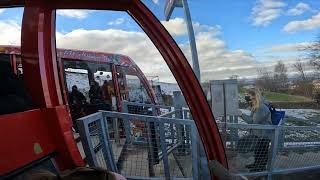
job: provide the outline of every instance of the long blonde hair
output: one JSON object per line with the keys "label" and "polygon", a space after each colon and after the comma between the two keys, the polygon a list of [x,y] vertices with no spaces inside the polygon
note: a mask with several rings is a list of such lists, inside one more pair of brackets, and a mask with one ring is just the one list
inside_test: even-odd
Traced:
{"label": "long blonde hair", "polygon": [[250,95],[255,97],[255,101],[252,101],[252,109],[250,110],[254,111],[257,110],[260,106],[262,102],[261,93],[259,89],[251,89],[247,90],[247,93],[250,94]]}

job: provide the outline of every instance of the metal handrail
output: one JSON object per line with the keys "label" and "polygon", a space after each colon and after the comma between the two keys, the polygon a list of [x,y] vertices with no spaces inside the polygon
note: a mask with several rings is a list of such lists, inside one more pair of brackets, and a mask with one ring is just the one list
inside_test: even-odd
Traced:
{"label": "metal handrail", "polygon": [[[303,132],[314,131],[320,131],[320,126],[301,126],[271,125],[251,124],[231,123],[227,123],[217,122],[217,124],[221,126],[224,125],[231,134],[234,129],[238,137],[238,131],[242,130],[246,131],[255,130],[264,130],[270,132],[271,136],[271,145],[270,149],[271,155],[270,161],[267,170],[262,172],[237,172],[236,175],[255,176],[260,176],[267,175],[270,179],[273,175],[277,174],[290,173],[320,168],[320,164],[316,165],[281,169],[276,169],[276,164],[275,163],[278,157],[278,152],[284,149],[287,151],[295,147],[288,146],[288,142],[289,143],[299,143],[293,139],[285,142],[283,133],[286,131],[292,132],[299,131]],[[187,119],[177,118],[181,116],[175,116],[175,119],[169,116],[175,114],[182,109],[178,110],[174,110],[159,116],[153,115],[147,115],[133,114],[121,112],[101,111],[97,113],[81,118],[77,121],[82,125],[85,121],[87,125],[88,124],[96,121],[100,118],[104,121],[106,117],[110,118],[123,119],[126,123],[130,122],[127,120],[135,120],[143,121],[147,123],[157,123],[162,124],[169,123],[167,124],[173,123],[179,125],[188,125],[194,127],[193,134],[197,134],[196,128],[195,124],[193,120]],[[160,106],[138,103],[124,102],[128,105],[141,105],[147,107],[151,107],[155,108]],[[313,147],[320,148],[320,142],[313,140],[312,142],[307,142],[309,147]],[[166,158],[170,152],[167,151],[168,148],[165,148],[164,153],[162,153],[162,158]],[[226,139],[227,142],[236,143],[237,139]],[[108,158],[112,160],[112,154],[109,153]],[[201,142],[198,136],[194,136],[197,140]],[[94,156],[88,159],[93,161],[94,161]],[[162,138],[160,143],[165,144]],[[126,125],[125,124],[126,128],[130,128],[130,126]],[[81,137],[83,135],[80,130]],[[301,145],[295,145],[298,147]],[[304,148],[306,146],[300,146]],[[91,152],[95,153],[94,150]],[[84,143],[85,145],[89,143]],[[106,144],[101,144],[104,146]],[[203,172],[199,172],[200,174]],[[287,144],[286,146],[283,145]]]}

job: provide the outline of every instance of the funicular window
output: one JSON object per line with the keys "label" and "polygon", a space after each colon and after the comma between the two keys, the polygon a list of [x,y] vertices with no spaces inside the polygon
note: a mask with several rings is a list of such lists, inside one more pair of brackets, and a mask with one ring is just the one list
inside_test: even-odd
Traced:
{"label": "funicular window", "polygon": [[[12,113],[25,111],[33,109],[33,104],[30,96],[22,77],[17,68],[16,63],[16,54],[18,53],[12,45],[16,46],[20,44],[21,30],[21,22],[22,18],[23,8],[5,8],[0,10],[0,69],[0,115]],[[15,18],[11,19],[14,14]]]}
{"label": "funicular window", "polygon": [[77,89],[86,97],[86,101],[89,101],[88,92],[90,88],[90,84],[88,76],[88,69],[85,63],[82,63],[78,61],[73,61],[65,60],[63,61],[64,65],[64,69],[65,81],[68,92],[72,92],[72,88],[73,86],[77,86]]}
{"label": "funicular window", "polygon": [[111,106],[112,110],[116,110],[117,108],[117,103],[115,87],[112,74],[112,69],[111,64],[103,63],[99,63],[95,65],[99,66],[98,67],[97,70],[94,74],[95,80],[96,81],[100,84],[99,85],[101,88],[103,96],[104,102]]}
{"label": "funicular window", "polygon": [[128,96],[127,81],[126,77],[127,69],[124,67],[119,67],[118,65],[117,69],[117,73],[116,71],[118,81],[119,91],[121,100],[127,100]]}
{"label": "funicular window", "polygon": [[[94,10],[58,10],[57,14],[56,37],[57,47],[77,51],[71,62],[73,67],[68,68],[76,68],[76,64],[87,71],[86,84],[96,84],[97,89],[103,89],[104,81],[108,80],[107,76],[110,75],[110,81],[105,83],[114,86],[114,93],[117,99],[117,112],[101,111],[106,128],[93,118],[87,126],[89,130],[89,134],[80,134],[89,138],[92,143],[98,161],[97,166],[104,167],[112,162],[107,162],[102,153],[105,151],[112,152],[119,173],[126,176],[146,177],[164,177],[164,171],[170,171],[172,177],[184,177],[189,178],[193,176],[192,167],[190,163],[196,155],[192,153],[192,144],[197,144],[196,140],[191,140],[191,128],[196,131],[195,127],[182,119],[191,119],[190,113],[175,79],[160,53],[150,39],[128,13],[122,12]],[[158,92],[171,96],[173,100],[165,106],[160,104],[153,92],[152,85],[146,77],[155,77],[159,79],[157,83],[159,87]],[[77,122],[89,122],[87,118],[92,117],[94,110]],[[107,142],[102,142],[102,138],[94,138],[103,135],[102,128],[108,136]],[[76,12],[84,15],[80,17],[68,16]],[[103,144],[109,144],[113,149],[104,149]],[[110,63],[109,69],[98,69],[104,67],[106,63]],[[171,123],[165,118],[176,118]],[[169,164],[164,166],[164,159],[168,159]],[[93,104],[89,96],[88,104]],[[67,22],[73,22],[70,27]],[[168,116],[159,117],[168,113]],[[82,63],[87,65],[80,65]]]}
{"label": "funicular window", "polygon": [[126,75],[128,91],[128,100],[131,102],[149,103],[151,103],[151,100],[149,95],[148,94],[146,89],[141,81],[138,76],[132,75]]}
{"label": "funicular window", "polygon": [[111,110],[113,106],[115,106],[116,102],[111,70],[111,65],[107,63],[102,63],[92,62],[84,60],[76,60],[66,59],[62,58],[63,63],[64,75],[64,79],[65,83],[68,93],[69,98],[68,98],[71,109],[71,113],[74,120],[80,117],[82,117],[88,114],[93,113],[99,110]]}

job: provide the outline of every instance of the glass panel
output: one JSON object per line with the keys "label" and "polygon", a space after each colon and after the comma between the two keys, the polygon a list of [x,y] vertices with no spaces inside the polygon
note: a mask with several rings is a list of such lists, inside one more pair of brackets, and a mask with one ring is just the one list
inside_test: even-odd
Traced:
{"label": "glass panel", "polygon": [[117,73],[116,73],[117,75],[118,83],[120,94],[121,101],[122,100],[128,100],[128,95],[127,84],[126,73],[126,69],[121,67],[117,66],[117,71],[116,69]]}
{"label": "glass panel", "polygon": [[[201,73],[201,83],[221,132],[229,162],[230,169],[237,173],[262,171],[270,169],[282,170],[292,167],[307,167],[311,160],[307,160],[311,152],[310,148],[317,148],[316,141],[310,142],[308,137],[314,133],[320,135],[317,129],[312,132],[299,126],[315,126],[319,124],[320,81],[319,72],[320,42],[319,33],[320,27],[318,22],[320,5],[318,1],[308,0],[301,2],[286,0],[268,0],[228,1],[220,0],[216,1],[204,0],[200,2],[191,0],[175,1],[188,3],[188,9],[183,6],[177,6],[173,9],[170,21],[165,21],[164,10],[165,4],[172,1],[154,1],[142,0],[159,19],[181,48],[191,65],[193,61],[190,48],[190,38],[187,27],[188,22],[185,14],[185,10],[190,11],[194,33]],[[268,130],[251,127],[250,124],[258,124],[262,128],[268,125],[281,125],[284,129],[279,132],[280,136],[275,138],[276,129]],[[249,146],[246,142],[253,146],[248,153],[242,153],[242,145]],[[273,154],[273,159],[266,157],[267,153]],[[267,139],[271,140],[270,146],[266,146]],[[296,151],[302,151],[301,156],[296,155]],[[277,167],[267,167],[271,164],[276,164]],[[293,126],[298,126],[298,129],[290,130]],[[279,179],[288,177],[280,174]],[[256,139],[256,135],[261,139],[255,143]],[[282,147],[272,151],[272,147]],[[298,173],[302,178],[304,173]],[[259,161],[261,156],[266,158]],[[316,177],[312,171],[311,176]],[[271,136],[265,136],[268,132]],[[315,154],[310,158],[316,158]]]}
{"label": "glass panel", "polygon": [[17,66],[18,62],[16,61],[21,61],[20,59],[16,59],[16,55],[20,54],[19,49],[11,45],[20,45],[21,33],[21,24],[22,18],[23,8],[15,8],[1,9],[0,7],[0,85],[0,115],[18,112],[26,111],[34,108],[31,97],[30,96],[23,81],[21,65],[20,67]]}
{"label": "glass panel", "polygon": [[[83,80],[79,78],[72,82],[82,81],[91,83],[90,74],[94,74],[97,89],[102,88],[104,80],[100,76],[100,71],[106,71],[96,67],[105,66],[106,62],[111,64],[111,77],[115,80],[109,83],[113,85],[117,99],[118,111],[123,112],[118,114],[108,112],[104,113],[108,128],[104,128],[109,136],[106,144],[113,146],[108,152],[112,151],[119,173],[126,176],[147,177],[165,177],[170,173],[171,178],[188,178],[197,177],[196,170],[201,170],[201,174],[205,177],[209,176],[206,159],[203,148],[199,142],[199,138],[189,109],[172,74],[162,56],[149,38],[132,18],[124,12],[79,10],[58,10],[57,15],[57,24],[56,28],[57,34],[56,42],[58,48],[66,48],[71,52],[63,54],[72,56],[73,61],[80,61],[86,65],[74,64],[72,68],[80,67],[88,70],[88,80]],[[73,17],[65,15],[80,14],[85,16]],[[175,119],[167,123],[166,118]],[[89,105],[96,104],[90,101]],[[187,119],[191,121],[185,121],[180,119]],[[104,159],[100,157],[97,161]],[[86,114],[94,113],[91,111]]]}
{"label": "glass panel", "polygon": [[111,64],[107,63],[97,63],[84,60],[78,60],[66,59],[62,58],[64,66],[64,80],[67,89],[69,93],[69,104],[71,107],[71,112],[73,112],[73,118],[75,119],[100,110],[107,110],[116,109],[116,96],[113,83],[113,78],[111,70]]}
{"label": "glass panel", "polygon": [[130,102],[150,103],[151,103],[151,100],[148,94],[146,89],[143,85],[143,84],[140,79],[136,76],[130,75],[126,75],[128,91],[129,93],[129,98],[128,98]]}

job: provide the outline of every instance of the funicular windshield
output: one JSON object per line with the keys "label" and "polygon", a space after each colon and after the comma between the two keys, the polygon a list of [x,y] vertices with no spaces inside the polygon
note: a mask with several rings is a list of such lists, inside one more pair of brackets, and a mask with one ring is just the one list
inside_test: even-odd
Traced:
{"label": "funicular windshield", "polygon": [[[60,82],[48,82],[52,84],[60,84],[64,93],[64,104],[53,103],[53,109],[50,101],[42,106],[49,112],[45,117],[67,124],[69,110],[64,105],[68,103],[74,120],[81,116],[95,117],[92,122],[87,124],[89,132],[81,135],[81,141],[78,145],[79,151],[84,150],[86,154],[86,163],[91,166],[96,166],[109,169],[127,176],[135,176],[139,179],[147,177],[176,178],[188,179],[200,176],[209,177],[207,159],[191,114],[174,76],[180,77],[180,85],[185,83],[183,91],[187,92],[186,83],[181,81],[192,81],[199,87],[194,76],[188,76],[193,73],[175,42],[166,44],[158,41],[158,45],[154,46],[155,37],[150,39],[150,26],[148,31],[126,12],[94,10],[58,10],[56,25],[56,43],[58,48],[77,49],[95,52],[109,52],[123,54],[133,58],[138,64],[130,63],[128,67],[121,64],[104,63],[90,59],[85,60],[74,57],[65,58],[57,54],[58,66],[60,78]],[[45,65],[39,63],[39,57],[32,57],[36,64],[32,65],[25,52],[22,57],[22,63],[25,69],[20,72],[30,76],[31,67],[40,67],[50,71],[46,74],[38,72],[37,87],[41,90],[43,81],[56,81],[52,74],[51,59],[45,59]],[[157,104],[148,81],[143,75],[158,76],[162,79],[155,83],[161,98],[165,95],[169,96],[171,100],[167,105]],[[200,91],[195,91],[194,102],[202,98],[202,103],[198,103],[200,107],[195,107],[196,103],[189,102],[195,109],[201,107],[208,108]],[[128,112],[129,103],[121,103],[125,100],[131,101],[135,106],[145,110],[138,114]],[[172,40],[165,30],[160,25],[160,31],[165,42]],[[64,131],[61,136],[62,141],[65,145],[66,136],[76,135],[69,131]],[[151,22],[159,23],[148,10],[146,12]],[[160,46],[172,46],[170,51],[161,50]],[[207,109],[202,117],[212,119]],[[131,1],[137,4],[143,10],[145,6],[139,1]],[[94,155],[95,163],[88,152],[92,148]],[[115,109],[114,104],[119,112],[97,111]],[[85,123],[86,118],[80,118],[78,123]],[[107,23],[102,23],[100,16],[107,19]],[[57,88],[44,93],[52,94]],[[95,147],[88,147],[88,140]],[[186,72],[174,72],[183,68]],[[114,157],[106,159],[108,154]],[[65,113],[59,117],[61,111]],[[62,153],[66,153],[62,146]],[[50,113],[55,117],[49,117]],[[76,151],[70,151],[75,153],[80,154]],[[75,23],[66,28],[71,23]]]}
{"label": "funicular windshield", "polygon": [[[112,80],[111,65],[106,63],[100,64],[94,62],[74,60],[68,59],[62,59],[64,73],[63,71],[65,85],[67,89],[68,95],[68,102],[70,109],[75,128],[77,131],[75,120],[86,115],[91,114],[100,110],[111,110],[117,108],[112,106],[113,105],[112,100],[117,101],[111,96],[115,97],[114,90]],[[112,86],[108,89],[107,84],[110,84]],[[111,88],[111,94],[108,90]]]}
{"label": "funicular windshield", "polygon": [[[208,176],[207,164],[203,147],[197,138],[197,131],[188,106],[174,77],[168,65],[164,63],[164,58],[152,41],[131,16],[124,12],[101,10],[58,10],[56,31],[58,35],[56,41],[58,48],[69,49],[78,49],[87,53],[79,53],[87,58],[93,57],[88,52],[114,53],[119,55],[107,59],[113,59],[110,69],[106,68],[106,64],[99,60],[78,60],[74,64],[75,58],[67,62],[72,62],[74,66],[64,67],[64,69],[81,69],[82,75],[67,84],[69,90],[78,81],[83,81],[87,88],[78,87],[86,97],[87,104],[92,104],[90,95],[84,94],[90,90],[90,84],[94,83],[100,89],[107,89],[102,87],[106,77],[104,71],[111,72],[110,78],[113,83],[113,89],[115,93],[119,112],[100,111],[96,113],[90,112],[89,116],[78,119],[80,137],[92,143],[92,147],[95,151],[93,157],[98,162],[88,161],[89,165],[109,168],[126,176],[135,176],[139,179],[150,177],[168,177],[167,171],[170,171],[171,177],[184,178],[189,178],[198,176],[197,172],[199,167],[196,158],[201,157],[203,162],[203,176]],[[65,23],[66,19],[60,14],[75,12],[87,13],[87,17],[75,21],[76,26],[71,28]],[[106,141],[93,142],[91,137],[102,136],[102,128],[108,136]],[[106,23],[97,25],[94,20],[96,16],[108,21]],[[106,159],[102,155],[105,151],[112,154],[111,160]],[[87,156],[91,157],[88,151],[90,147],[82,146]],[[89,131],[87,135],[83,133],[83,127],[88,127]],[[198,147],[201,151],[201,156],[195,152]],[[67,32],[59,33],[67,28]],[[107,103],[106,97],[103,103]],[[103,121],[97,117],[103,117]],[[110,145],[109,148],[102,145]],[[66,65],[67,61],[62,59]],[[153,87],[156,91],[150,90]],[[187,76],[184,81],[188,81]],[[93,121],[89,120],[91,116]]]}

